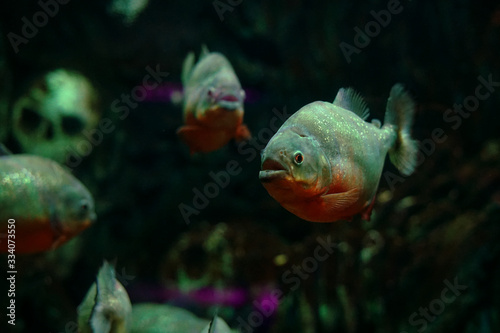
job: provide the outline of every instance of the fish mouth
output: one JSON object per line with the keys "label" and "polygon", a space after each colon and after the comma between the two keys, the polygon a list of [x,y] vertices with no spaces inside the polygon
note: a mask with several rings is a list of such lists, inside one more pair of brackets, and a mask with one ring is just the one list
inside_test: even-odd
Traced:
{"label": "fish mouth", "polygon": [[241,108],[242,101],[241,101],[239,97],[233,94],[226,94],[218,97],[215,102],[218,106],[225,109],[229,111],[234,111],[240,108]]}
{"label": "fish mouth", "polygon": [[224,95],[219,98],[218,97],[218,101],[238,102],[241,100],[235,95],[233,94],[227,94],[225,95]]}
{"label": "fish mouth", "polygon": [[94,224],[95,222],[95,220],[87,220],[82,223],[82,231],[88,228]]}
{"label": "fish mouth", "polygon": [[266,159],[262,165],[262,169],[259,173],[259,179],[263,182],[268,182],[272,181],[276,179],[283,179],[288,175],[288,171],[283,164],[278,161],[271,159]]}
{"label": "fish mouth", "polygon": [[93,224],[97,221],[97,214],[94,212],[92,212],[89,216],[87,221],[85,221],[89,224],[86,226],[89,226]]}

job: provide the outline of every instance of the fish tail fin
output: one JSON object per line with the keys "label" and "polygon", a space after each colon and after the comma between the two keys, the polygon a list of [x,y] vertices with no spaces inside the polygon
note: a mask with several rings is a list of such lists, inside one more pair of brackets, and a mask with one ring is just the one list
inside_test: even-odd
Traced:
{"label": "fish tail fin", "polygon": [[402,85],[398,83],[393,86],[388,100],[384,122],[384,126],[392,126],[395,128],[397,137],[395,142],[389,151],[389,157],[391,161],[403,175],[408,175],[412,174],[416,166],[417,153],[418,149],[418,142],[412,139],[410,134],[415,110],[415,104],[408,92],[405,91]]}

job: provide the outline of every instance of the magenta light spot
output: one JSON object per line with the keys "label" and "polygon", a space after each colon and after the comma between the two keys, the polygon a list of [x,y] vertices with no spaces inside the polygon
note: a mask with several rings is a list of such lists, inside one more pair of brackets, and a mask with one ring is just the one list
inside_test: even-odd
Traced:
{"label": "magenta light spot", "polygon": [[[153,89],[146,89],[147,93],[146,96],[145,101],[150,102],[177,103],[182,99],[183,92],[183,88],[181,82],[167,82],[157,86]],[[246,97],[244,102],[252,104],[258,102],[261,98],[262,94],[255,89],[249,88],[251,89],[245,89],[245,95]],[[232,101],[238,101],[239,99],[234,95],[229,94],[222,97],[221,100]]]}
{"label": "magenta light spot", "polygon": [[180,96],[182,96],[183,87],[182,87],[181,83],[167,82],[160,85],[153,89],[147,90],[147,94],[145,100],[149,102],[175,102],[179,100]]}
{"label": "magenta light spot", "polygon": [[277,312],[279,304],[279,299],[276,293],[270,290],[266,291],[262,291],[253,303],[254,307],[259,311],[265,314],[269,317]]}
{"label": "magenta light spot", "polygon": [[209,305],[214,305],[216,304],[225,306],[238,307],[244,304],[246,300],[246,293],[244,289],[238,288],[226,288],[222,289],[210,287],[207,287],[196,290],[189,292],[190,297],[198,303]]}
{"label": "magenta light spot", "polygon": [[197,304],[207,306],[217,305],[233,307],[239,307],[244,305],[248,300],[248,296],[246,290],[242,288],[230,287],[222,288],[206,287],[189,291],[183,291],[176,287],[166,288],[157,285],[141,284],[136,284],[128,289],[130,298],[134,302],[144,302],[148,301],[161,303],[166,302],[171,302],[185,304]]}

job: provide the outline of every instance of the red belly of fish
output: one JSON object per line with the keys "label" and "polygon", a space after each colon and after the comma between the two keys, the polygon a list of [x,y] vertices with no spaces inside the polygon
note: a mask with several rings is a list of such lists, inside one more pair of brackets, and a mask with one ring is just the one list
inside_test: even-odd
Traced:
{"label": "red belly of fish", "polygon": [[[22,220],[16,219],[16,229],[10,229],[16,232],[10,235],[15,235],[15,239],[11,239],[10,248],[15,244],[15,253],[19,254],[41,252],[50,249],[52,246],[56,237],[52,228],[51,229],[50,221],[37,219],[38,220]],[[7,237],[1,239],[0,246],[0,252],[5,253],[9,250],[9,242]],[[0,233],[6,234],[7,232],[6,228],[3,228]],[[16,243],[12,243],[13,240]]]}
{"label": "red belly of fish", "polygon": [[186,119],[186,125],[182,127],[178,130],[178,134],[188,145],[192,152],[210,152],[218,149],[224,146],[232,139],[239,141],[250,138],[250,133],[245,125],[242,124],[242,120],[243,112],[239,110],[229,111],[221,108],[212,110],[202,119],[197,119],[190,113]]}

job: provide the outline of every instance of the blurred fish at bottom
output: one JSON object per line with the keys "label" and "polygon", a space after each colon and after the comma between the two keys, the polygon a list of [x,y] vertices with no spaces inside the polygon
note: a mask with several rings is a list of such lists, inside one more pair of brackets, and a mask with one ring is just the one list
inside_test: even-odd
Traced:
{"label": "blurred fish at bottom", "polygon": [[9,248],[17,253],[34,253],[54,249],[77,235],[91,225],[96,219],[93,197],[85,186],[69,172],[56,162],[46,158],[28,154],[13,155],[0,143],[0,234],[7,234],[0,241],[0,252],[7,252],[8,248],[8,240],[12,240],[11,244],[15,244],[15,248]]}
{"label": "blurred fish at bottom", "polygon": [[180,138],[188,144],[191,153],[200,152],[211,152],[224,146],[232,139],[239,141],[246,140],[251,137],[250,132],[243,121],[245,93],[230,63],[224,55],[216,52],[210,52],[204,46],[199,61],[195,64],[195,55],[191,52],[184,61],[182,73],[182,81],[184,89],[184,115],[185,125],[179,128],[177,132]]}
{"label": "blurred fish at bottom", "polygon": [[78,309],[78,318],[79,332],[84,333],[98,332],[103,333],[199,333],[229,333],[233,332],[224,321],[217,315],[210,321],[196,317],[195,315],[184,309],[165,304],[142,303],[132,306],[128,295],[122,284],[116,279],[114,267],[105,261],[98,273],[96,282],[91,287]]}
{"label": "blurred fish at bottom", "polygon": [[95,332],[104,333],[112,332],[116,333],[125,332],[130,332],[131,322],[131,313],[132,309],[129,297],[123,285],[116,279],[114,267],[107,262],[105,260],[97,275],[96,283],[92,284],[84,299],[78,308],[78,324],[80,333],[91,333]]}

